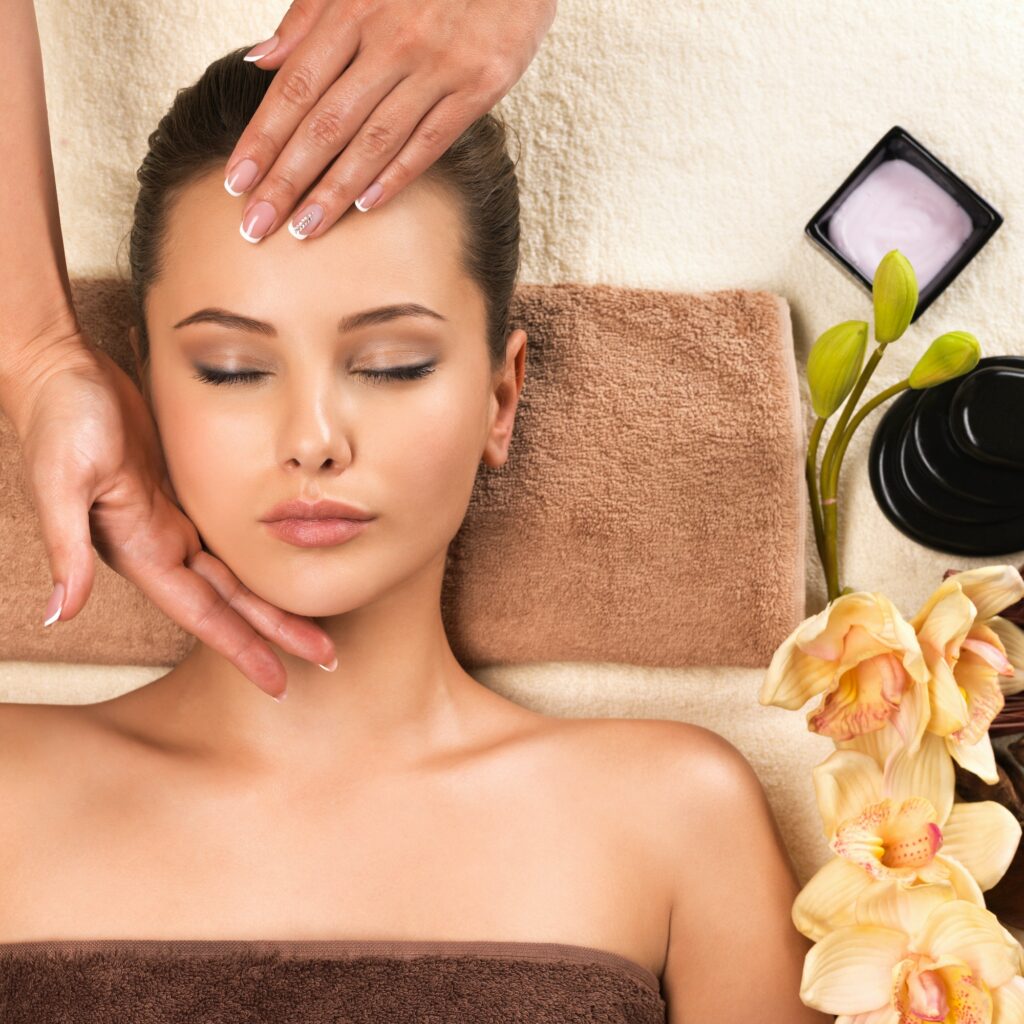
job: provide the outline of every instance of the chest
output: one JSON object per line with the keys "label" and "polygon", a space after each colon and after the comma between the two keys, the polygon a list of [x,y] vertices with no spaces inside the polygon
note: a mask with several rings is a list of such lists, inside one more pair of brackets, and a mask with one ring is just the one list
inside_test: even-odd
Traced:
{"label": "chest", "polygon": [[374,783],[350,781],[312,786],[190,785],[180,775],[149,770],[132,777],[100,777],[50,786],[45,799],[26,800],[8,820],[17,823],[17,835],[6,835],[0,940],[95,937],[485,939],[565,942],[618,951],[658,972],[667,942],[668,908],[657,873],[647,865],[645,837],[631,827],[626,792],[547,776],[544,785],[526,775],[459,772],[431,779],[400,778]]}

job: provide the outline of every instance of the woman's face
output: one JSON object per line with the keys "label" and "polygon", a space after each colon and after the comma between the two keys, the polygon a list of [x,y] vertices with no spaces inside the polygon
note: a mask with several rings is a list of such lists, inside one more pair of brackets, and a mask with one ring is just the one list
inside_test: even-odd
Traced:
{"label": "woman's face", "polygon": [[[458,213],[446,193],[421,179],[369,214],[349,210],[321,239],[300,242],[282,229],[255,245],[238,237],[241,203],[226,196],[216,170],[189,186],[172,206],[164,249],[165,271],[147,295],[150,358],[146,387],[176,496],[211,551],[250,589],[277,606],[300,615],[331,616],[366,604],[416,573],[443,565],[446,548],[463,520],[480,461],[496,467],[504,462],[523,375],[526,334],[518,330],[509,335],[505,370],[492,374],[486,343],[485,308],[479,289],[458,267]],[[300,547],[276,537],[262,520],[272,506],[289,499],[353,502],[374,517],[358,534],[335,546]],[[417,305],[421,315],[356,317],[372,309]],[[374,375],[398,368],[429,366],[422,376],[406,380]],[[216,384],[196,375],[240,373],[248,376]]]}

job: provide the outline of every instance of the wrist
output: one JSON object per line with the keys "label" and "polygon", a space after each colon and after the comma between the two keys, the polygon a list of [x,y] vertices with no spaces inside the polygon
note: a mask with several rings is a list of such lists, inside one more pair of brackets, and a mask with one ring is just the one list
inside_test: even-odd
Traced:
{"label": "wrist", "polygon": [[77,324],[77,320],[73,318],[64,324],[21,344],[15,351],[9,343],[0,345],[0,407],[14,426],[19,436],[23,438],[28,418],[39,392],[53,373],[75,367],[96,369],[96,361],[91,348]]}

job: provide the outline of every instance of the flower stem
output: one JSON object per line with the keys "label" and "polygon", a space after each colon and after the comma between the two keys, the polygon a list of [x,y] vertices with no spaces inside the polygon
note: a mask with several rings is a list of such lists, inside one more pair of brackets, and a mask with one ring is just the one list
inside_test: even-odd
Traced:
{"label": "flower stem", "polygon": [[811,507],[814,529],[816,546],[821,564],[824,570],[825,564],[824,530],[822,520],[822,515],[818,492],[816,467],[818,446],[826,421],[826,417],[817,417],[809,438],[805,469],[805,475]]}
{"label": "flower stem", "polygon": [[905,378],[875,395],[859,409],[848,425],[836,449],[830,466],[831,476],[828,485],[830,495],[835,495],[837,491],[839,470],[844,453],[857,427],[870,412],[887,399],[909,387],[909,378]]}
{"label": "flower stem", "polygon": [[838,485],[838,466],[834,469],[835,455],[842,442],[843,434],[855,406],[882,356],[887,343],[881,342],[868,360],[847,400],[839,419],[832,432],[822,460],[821,473],[821,500],[823,515],[824,546],[825,550],[824,567],[828,591],[827,598],[830,602],[840,595],[840,590],[837,551],[837,530],[836,489]]}
{"label": "flower stem", "polygon": [[[843,433],[828,465],[828,476],[822,469],[822,501],[824,509],[825,555],[827,560],[826,577],[829,586],[828,601],[850,591],[849,587],[839,588],[837,554],[837,504],[836,499],[840,466],[844,453],[858,426],[871,411],[887,399],[909,387],[909,378],[905,378],[874,396],[859,409]],[[833,440],[839,433],[838,425],[832,436]]]}

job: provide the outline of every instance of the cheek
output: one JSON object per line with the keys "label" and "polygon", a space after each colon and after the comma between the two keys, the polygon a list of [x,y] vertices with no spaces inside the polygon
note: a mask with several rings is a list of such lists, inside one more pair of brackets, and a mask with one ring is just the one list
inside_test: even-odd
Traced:
{"label": "cheek", "polygon": [[395,510],[420,527],[425,523],[436,524],[439,539],[446,541],[457,531],[465,514],[482,454],[486,397],[465,383],[453,381],[450,386],[426,390],[398,416],[389,419],[386,430],[370,441],[377,453],[366,451],[368,466],[379,481],[381,494],[390,496],[395,503]]}
{"label": "cheek", "polygon": [[238,524],[238,505],[244,498],[246,481],[252,479],[256,465],[251,448],[257,439],[254,431],[245,428],[245,418],[200,412],[194,401],[182,402],[178,408],[173,398],[158,406],[158,421],[169,477],[183,509],[203,536],[213,535],[221,524]]}

